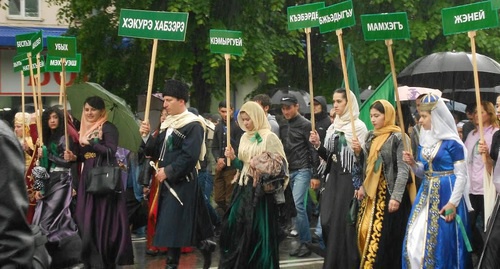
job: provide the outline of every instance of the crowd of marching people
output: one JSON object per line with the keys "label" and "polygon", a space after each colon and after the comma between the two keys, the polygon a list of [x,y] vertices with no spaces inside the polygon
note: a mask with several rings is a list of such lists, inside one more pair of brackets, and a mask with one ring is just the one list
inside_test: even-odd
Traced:
{"label": "crowd of marching people", "polygon": [[[141,122],[142,145],[136,149],[121,148],[118,143],[120,132],[107,117],[104,101],[96,96],[86,98],[79,123],[58,106],[45,109],[41,115],[41,126],[36,125],[36,114],[16,113],[12,128],[0,122],[0,155],[10,157],[0,163],[0,171],[5,177],[1,184],[0,237],[0,267],[11,264],[15,268],[31,268],[36,258],[45,256],[51,268],[72,268],[82,263],[85,268],[110,268],[134,264],[133,240],[145,238],[147,256],[166,255],[166,268],[178,268],[183,253],[199,250],[203,258],[203,269],[212,266],[212,252],[219,250],[218,268],[280,268],[280,243],[287,237],[296,237],[297,243],[288,255],[307,258],[313,252],[325,258],[323,268],[500,268],[500,219],[498,194],[500,190],[499,133],[500,97],[495,104],[486,101],[467,107],[468,121],[457,120],[441,98],[432,94],[420,95],[416,101],[416,123],[408,128],[397,122],[398,109],[386,100],[378,100],[370,104],[371,131],[359,117],[359,108],[354,94],[340,87],[332,93],[333,108],[328,112],[325,96],[314,96],[314,124],[300,112],[297,97],[289,94],[281,96],[278,116],[271,115],[270,97],[261,93],[237,109],[224,101],[220,102],[217,115],[201,114],[189,105],[189,88],[183,81],[167,80],[163,92],[163,109],[158,126],[150,126],[148,121]],[[118,166],[119,176],[113,190],[104,193],[94,189],[102,178],[96,168]],[[33,235],[38,230],[44,241],[38,245]]]}

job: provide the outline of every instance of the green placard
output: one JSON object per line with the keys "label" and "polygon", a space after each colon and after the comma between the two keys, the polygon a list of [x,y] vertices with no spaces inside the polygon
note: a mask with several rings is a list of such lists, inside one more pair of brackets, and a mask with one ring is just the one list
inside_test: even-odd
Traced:
{"label": "green placard", "polygon": [[43,44],[42,31],[38,31],[40,32],[35,33],[31,40],[32,49],[31,50],[32,55],[35,55],[39,53],[43,50]]}
{"label": "green placard", "polygon": [[[49,55],[47,55],[45,71],[50,72],[62,72],[62,68],[61,59],[64,57],[60,57]],[[70,72],[79,73],[81,69],[81,54],[77,53],[75,58],[67,58],[66,57],[65,72]]]}
{"label": "green placard", "polygon": [[401,39],[408,39],[410,36],[408,20],[406,12],[396,12],[398,13],[375,14],[371,14],[361,15],[361,22],[365,41],[374,40]]}
{"label": "green placard", "polygon": [[319,27],[320,33],[325,33],[349,27],[355,25],[356,23],[353,10],[353,4],[351,0],[347,1],[324,8],[318,10],[319,22]]}
{"label": "green placard", "polygon": [[[30,76],[29,62],[27,58],[26,61],[26,63],[22,68],[24,76]],[[36,75],[38,71],[37,70],[37,66],[36,57],[33,56],[32,58],[32,62],[33,74]],[[40,56],[40,72],[43,73],[45,72],[45,66],[44,57],[42,56]]]}
{"label": "green placard", "polygon": [[213,53],[219,53],[237,55],[241,55],[243,50],[242,33],[241,31],[236,31],[220,30],[210,29],[210,51]]}
{"label": "green placard", "polygon": [[448,35],[489,28],[493,28],[498,26],[498,11],[492,9],[492,3],[486,1],[465,5],[442,9],[442,14],[443,34]]}
{"label": "green placard", "polygon": [[48,36],[47,39],[47,48],[48,52],[51,56],[55,56],[63,58],[75,58],[76,56],[76,38],[74,37],[60,37]]}
{"label": "green placard", "polygon": [[292,6],[287,8],[288,22],[288,30],[295,30],[305,28],[319,27],[318,9],[324,8],[325,4],[324,2],[319,2],[297,6]]}
{"label": "green placard", "polygon": [[138,10],[122,9],[120,13],[119,28],[118,35],[123,36],[135,37],[149,39],[155,39],[175,41],[184,41],[186,33],[188,18],[188,13],[184,12],[161,12]]}
{"label": "green placard", "polygon": [[32,37],[37,33],[34,32],[32,33],[23,34],[17,35],[15,36],[16,40],[16,48],[17,54],[25,54],[29,52],[31,52],[32,48],[31,47],[31,41]]}
{"label": "green placard", "polygon": [[492,9],[496,10],[500,9],[500,0],[491,0],[491,5]]}
{"label": "green placard", "polygon": [[22,70],[24,65],[28,65],[28,61],[27,56],[26,54],[17,54],[13,59],[13,64],[14,72],[18,72]]}

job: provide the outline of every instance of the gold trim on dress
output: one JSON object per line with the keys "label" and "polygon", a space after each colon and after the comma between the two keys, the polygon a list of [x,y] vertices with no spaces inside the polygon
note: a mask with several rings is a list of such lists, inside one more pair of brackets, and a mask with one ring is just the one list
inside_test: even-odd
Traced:
{"label": "gold trim on dress", "polygon": [[88,152],[84,154],[84,158],[87,159],[95,158],[96,157],[96,153],[94,152]]}
{"label": "gold trim on dress", "polygon": [[375,263],[379,247],[379,243],[382,233],[385,210],[386,205],[387,183],[384,177],[382,175],[378,185],[376,200],[374,201],[367,196],[362,202],[361,210],[358,215],[359,222],[358,225],[358,247],[361,257],[360,268],[373,268]]}

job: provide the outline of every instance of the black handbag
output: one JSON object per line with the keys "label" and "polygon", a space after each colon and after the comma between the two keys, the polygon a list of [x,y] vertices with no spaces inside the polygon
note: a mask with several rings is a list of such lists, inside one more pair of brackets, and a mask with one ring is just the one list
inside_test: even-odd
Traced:
{"label": "black handbag", "polygon": [[91,169],[88,174],[86,180],[85,188],[87,193],[90,193],[96,195],[105,195],[115,193],[121,193],[123,190],[121,179],[121,170],[118,166],[114,166],[110,163],[109,158],[110,151],[109,148],[106,154],[107,162],[105,165],[100,165],[101,161],[101,155],[100,154],[97,160],[96,166]]}
{"label": "black handbag", "polygon": [[357,221],[358,212],[359,208],[359,202],[357,198],[355,197],[353,197],[350,202],[349,208],[348,211],[346,218],[347,218],[347,223],[350,225],[355,225]]}

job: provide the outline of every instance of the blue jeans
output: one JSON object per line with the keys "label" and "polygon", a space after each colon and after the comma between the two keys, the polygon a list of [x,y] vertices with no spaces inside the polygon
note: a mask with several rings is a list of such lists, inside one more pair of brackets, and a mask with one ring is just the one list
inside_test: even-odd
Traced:
{"label": "blue jeans", "polygon": [[290,171],[290,182],[297,213],[295,220],[295,227],[298,232],[299,238],[301,243],[307,243],[311,242],[311,236],[310,231],[309,222],[306,209],[307,201],[307,197],[310,186],[310,182],[312,175],[311,169],[300,169],[298,170]]}
{"label": "blue jeans", "polygon": [[324,243],[323,237],[322,234],[321,217],[320,215],[318,218],[317,224],[315,229],[315,233],[319,238],[319,246],[323,249],[327,248],[326,247]]}

